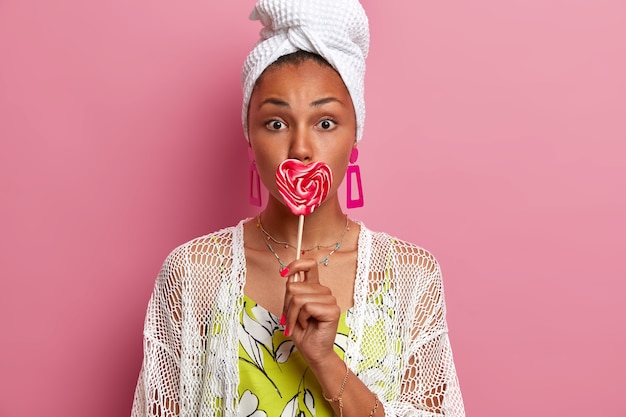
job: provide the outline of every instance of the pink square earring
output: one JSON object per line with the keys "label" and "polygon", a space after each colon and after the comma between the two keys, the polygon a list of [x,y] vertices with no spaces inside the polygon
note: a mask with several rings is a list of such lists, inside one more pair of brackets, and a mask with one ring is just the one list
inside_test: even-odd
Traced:
{"label": "pink square earring", "polygon": [[[348,165],[346,174],[347,180],[347,202],[346,204],[347,208],[356,208],[363,207],[364,204],[363,197],[362,183],[360,171],[360,167],[355,164],[358,158],[358,149],[353,147],[349,160],[352,165]],[[354,176],[356,180],[357,190],[357,197],[353,199],[352,189],[353,181]]]}
{"label": "pink square earring", "polygon": [[251,205],[260,207],[262,204],[261,195],[260,178],[252,150],[248,147],[248,154],[250,161],[250,167],[249,172],[250,180],[249,197],[249,201]]}

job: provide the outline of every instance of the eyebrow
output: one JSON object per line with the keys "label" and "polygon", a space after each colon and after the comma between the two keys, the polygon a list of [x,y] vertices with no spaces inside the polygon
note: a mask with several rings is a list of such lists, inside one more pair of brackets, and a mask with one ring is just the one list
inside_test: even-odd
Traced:
{"label": "eyebrow", "polygon": [[[327,97],[311,102],[310,105],[312,107],[318,107],[322,106],[326,104],[335,102],[343,105],[343,102],[337,98],[333,97]],[[267,104],[275,105],[280,107],[291,108],[288,102],[275,98],[268,98],[259,104],[259,108]]]}
{"label": "eyebrow", "polygon": [[271,104],[282,107],[290,107],[288,103],[282,100],[275,98],[269,98],[264,100],[260,103],[259,108],[267,104]]}
{"label": "eyebrow", "polygon": [[313,107],[319,107],[325,104],[331,103],[335,102],[343,105],[344,103],[340,100],[338,98],[332,97],[326,97],[328,98],[324,98],[314,101],[310,104],[312,108]]}

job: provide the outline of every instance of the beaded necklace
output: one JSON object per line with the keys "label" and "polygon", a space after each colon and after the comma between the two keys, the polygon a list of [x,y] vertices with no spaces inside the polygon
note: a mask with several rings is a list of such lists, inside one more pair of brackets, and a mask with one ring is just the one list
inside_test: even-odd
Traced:
{"label": "beaded necklace", "polygon": [[[285,241],[280,241],[276,239],[264,229],[259,215],[257,218],[257,222],[256,226],[265,237],[263,240],[270,252],[274,255],[280,266],[279,271],[280,273],[287,265],[280,258],[270,242],[271,241],[277,244],[283,245],[286,249],[291,248],[296,249],[296,247]],[[323,245],[319,244],[307,249],[300,250],[302,255],[313,250],[330,249],[328,254],[318,261],[318,264],[328,266],[330,256],[340,248],[345,234],[350,230],[348,217],[346,215],[346,225],[340,236],[338,241],[336,243],[329,245]]]}

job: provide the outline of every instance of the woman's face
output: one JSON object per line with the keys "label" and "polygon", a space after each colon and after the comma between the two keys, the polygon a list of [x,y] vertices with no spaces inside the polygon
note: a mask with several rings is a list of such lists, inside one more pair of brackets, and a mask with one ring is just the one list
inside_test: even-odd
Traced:
{"label": "woman's face", "polygon": [[248,132],[260,177],[270,194],[282,202],[275,183],[275,175],[278,165],[286,159],[297,159],[306,164],[321,160],[330,166],[334,179],[328,198],[335,196],[337,188],[342,181],[348,164],[351,151],[355,145],[356,129],[356,120],[353,105],[349,94],[340,76],[331,68],[311,60],[306,60],[298,64],[286,64],[268,68],[256,86],[251,96],[248,114]]}

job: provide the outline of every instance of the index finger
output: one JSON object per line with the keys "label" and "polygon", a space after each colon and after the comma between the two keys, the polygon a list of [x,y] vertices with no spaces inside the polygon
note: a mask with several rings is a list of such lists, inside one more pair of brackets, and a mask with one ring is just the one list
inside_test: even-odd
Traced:
{"label": "index finger", "polygon": [[[300,258],[302,259],[295,260],[286,266],[289,270],[288,275],[289,282],[294,282],[305,281],[311,283],[319,283],[318,264],[316,260],[311,258]],[[304,279],[300,279],[297,277],[302,277],[303,275]]]}

